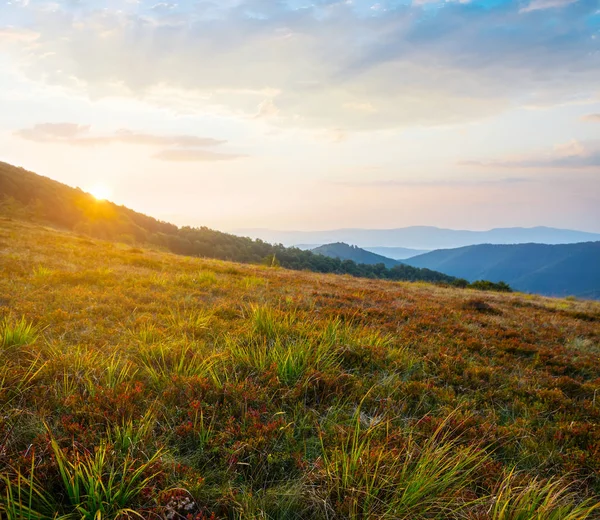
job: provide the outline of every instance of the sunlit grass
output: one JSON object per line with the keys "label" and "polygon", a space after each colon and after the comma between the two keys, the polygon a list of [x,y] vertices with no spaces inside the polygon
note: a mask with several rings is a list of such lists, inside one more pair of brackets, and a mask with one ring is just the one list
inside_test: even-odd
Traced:
{"label": "sunlit grass", "polygon": [[477,305],[466,305],[464,291],[425,284],[393,283],[181,257],[54,232],[15,222],[6,222],[11,250],[1,256],[0,300],[0,519],[61,519],[187,518],[309,518],[320,520],[388,518],[412,520],[598,520],[600,414],[597,372],[599,304],[578,300],[554,300],[515,294],[477,294]]}
{"label": "sunlit grass", "polygon": [[40,331],[39,327],[38,327],[24,317],[23,317],[18,320],[12,320],[6,316],[0,323],[0,347],[7,348],[22,346],[31,344],[38,338]]}
{"label": "sunlit grass", "polygon": [[349,518],[384,518],[405,519],[428,518],[459,518],[466,505],[465,493],[473,484],[476,473],[486,458],[478,446],[462,446],[439,428],[421,445],[409,436],[398,448],[386,441],[387,434],[380,435],[380,431],[389,429],[391,425],[386,421],[371,422],[366,427],[358,410],[347,437],[341,444],[329,449],[323,444],[323,474],[327,482],[325,488],[328,495],[322,498],[334,509],[341,506]]}
{"label": "sunlit grass", "polygon": [[175,346],[160,342],[140,347],[138,353],[138,361],[143,368],[144,373],[154,385],[160,386],[174,376],[182,377],[205,376],[211,374],[211,369],[220,360],[221,354],[208,354],[202,346],[183,342]]}
{"label": "sunlit grass", "polygon": [[513,471],[500,483],[491,500],[488,515],[489,520],[585,520],[598,517],[600,503],[589,500],[584,502],[579,501],[577,495],[572,492],[567,484],[559,480],[540,481],[536,479],[520,483]]}
{"label": "sunlit grass", "polygon": [[198,338],[203,336],[209,328],[210,323],[213,317],[213,312],[203,309],[186,309],[176,308],[169,310],[169,314],[167,320],[168,329],[174,333],[186,334],[193,338]]}

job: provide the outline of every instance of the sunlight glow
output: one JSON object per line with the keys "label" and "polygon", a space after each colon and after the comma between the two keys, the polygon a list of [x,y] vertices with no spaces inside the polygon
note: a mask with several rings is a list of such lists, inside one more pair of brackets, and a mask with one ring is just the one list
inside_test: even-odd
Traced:
{"label": "sunlight glow", "polygon": [[113,194],[110,188],[103,184],[97,184],[89,189],[89,193],[98,200],[107,200]]}

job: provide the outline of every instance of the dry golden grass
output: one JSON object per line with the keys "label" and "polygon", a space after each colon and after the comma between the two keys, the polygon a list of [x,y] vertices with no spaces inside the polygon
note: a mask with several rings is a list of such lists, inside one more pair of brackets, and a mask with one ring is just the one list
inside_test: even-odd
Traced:
{"label": "dry golden grass", "polygon": [[364,518],[573,519],[594,518],[600,482],[600,303],[440,287],[422,283],[396,283],[183,257],[143,248],[95,240],[18,221],[0,222],[0,461],[0,514],[10,518],[124,518],[136,514],[146,518],[222,518]]}

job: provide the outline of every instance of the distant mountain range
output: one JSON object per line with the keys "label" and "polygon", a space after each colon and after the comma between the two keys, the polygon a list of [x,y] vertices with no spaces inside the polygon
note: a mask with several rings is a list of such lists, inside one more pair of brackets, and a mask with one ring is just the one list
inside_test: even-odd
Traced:
{"label": "distant mountain range", "polygon": [[365,247],[364,249],[371,252],[381,255],[385,257],[397,260],[403,260],[409,258],[429,252],[429,250],[417,249],[413,249],[401,247]]}
{"label": "distant mountain range", "polygon": [[398,247],[427,250],[454,248],[478,244],[522,244],[526,243],[561,244],[595,241],[600,241],[600,233],[595,233],[546,227],[522,228],[498,228],[487,231],[473,231],[445,229],[427,226],[413,226],[394,229],[343,229],[324,231],[281,231],[265,229],[241,229],[233,232],[238,235],[261,239],[271,243],[279,243],[289,246],[297,244],[326,244],[342,242],[356,245],[362,248]]}
{"label": "distant mountain range", "polygon": [[[364,247],[363,250],[371,252],[384,257],[387,259],[401,260],[423,254],[428,252],[431,250],[413,249],[401,247]],[[330,244],[296,244],[292,246],[304,250],[313,250],[324,245],[332,245]],[[343,244],[343,242],[337,242]]]}
{"label": "distant mountain range", "polygon": [[343,243],[334,243],[320,246],[312,249],[312,253],[319,254],[333,258],[338,258],[341,260],[351,260],[359,264],[375,265],[381,263],[390,268],[399,265],[399,261],[379,255],[361,248]]}
{"label": "distant mountain range", "polygon": [[435,270],[470,281],[484,279],[496,282],[505,281],[515,290],[553,296],[564,296],[571,295],[593,299],[600,299],[600,241],[583,243],[556,245],[533,244],[505,245],[487,244],[435,251],[408,259],[404,261],[407,265]]}

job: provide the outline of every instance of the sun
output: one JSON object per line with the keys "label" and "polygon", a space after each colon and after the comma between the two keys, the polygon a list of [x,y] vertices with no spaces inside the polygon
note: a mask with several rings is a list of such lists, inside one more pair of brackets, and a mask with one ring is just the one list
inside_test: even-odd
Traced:
{"label": "sun", "polygon": [[107,200],[112,194],[111,189],[107,186],[103,184],[96,184],[89,189],[89,193],[98,200]]}

